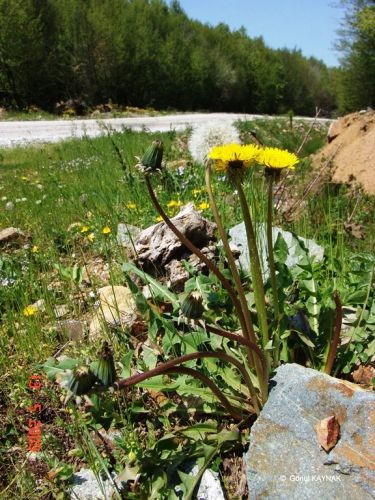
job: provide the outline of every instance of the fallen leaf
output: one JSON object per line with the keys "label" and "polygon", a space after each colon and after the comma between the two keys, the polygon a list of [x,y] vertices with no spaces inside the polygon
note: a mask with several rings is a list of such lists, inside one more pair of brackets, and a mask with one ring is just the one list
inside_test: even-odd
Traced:
{"label": "fallen leaf", "polygon": [[318,442],[326,452],[330,451],[336,444],[339,438],[340,430],[340,426],[335,416],[330,416],[318,422],[315,427],[317,435]]}
{"label": "fallen leaf", "polygon": [[353,371],[352,374],[353,379],[355,383],[360,384],[366,386],[372,387],[372,380],[375,376],[375,370],[372,366],[368,365],[369,366],[360,365],[357,370]]}

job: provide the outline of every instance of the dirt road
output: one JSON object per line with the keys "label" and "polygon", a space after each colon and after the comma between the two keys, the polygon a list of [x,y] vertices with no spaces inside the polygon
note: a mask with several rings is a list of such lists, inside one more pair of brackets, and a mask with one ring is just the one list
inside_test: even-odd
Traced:
{"label": "dirt road", "polygon": [[[75,119],[40,121],[0,121],[0,147],[12,147],[32,143],[55,142],[74,137],[78,138],[86,136],[93,137],[106,133],[108,128],[118,131],[127,128],[138,130],[145,129],[154,132],[161,132],[173,129],[180,130],[207,122],[227,122],[232,123],[238,120],[250,120],[264,117],[264,115],[236,114],[221,113],[196,113],[192,114],[181,114],[147,117],[148,116],[106,119]],[[303,119],[311,122],[312,118],[303,118]],[[323,118],[318,121],[331,121]]]}

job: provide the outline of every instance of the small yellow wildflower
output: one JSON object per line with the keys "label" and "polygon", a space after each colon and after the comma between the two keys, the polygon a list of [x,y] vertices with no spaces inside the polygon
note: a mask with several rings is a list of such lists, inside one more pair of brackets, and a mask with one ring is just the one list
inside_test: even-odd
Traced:
{"label": "small yellow wildflower", "polygon": [[163,217],[162,219],[161,215],[160,215],[156,217],[156,221],[159,222],[163,221]]}
{"label": "small yellow wildflower", "polygon": [[81,231],[79,232],[84,233],[85,233],[89,231],[89,227],[87,226],[82,226]]}
{"label": "small yellow wildflower", "polygon": [[133,210],[131,209],[136,209],[137,207],[138,206],[134,203],[131,202],[127,204],[127,208]]}
{"label": "small yellow wildflower", "polygon": [[29,305],[23,309],[23,314],[25,317],[29,317],[35,315],[37,312],[38,311],[36,307],[32,305]]}
{"label": "small yellow wildflower", "polygon": [[294,169],[299,160],[295,154],[288,151],[277,148],[266,147],[261,150],[257,162],[264,165],[268,168],[280,170],[280,169],[287,168]]}
{"label": "small yellow wildflower", "polygon": [[193,189],[192,192],[193,196],[196,197],[205,190],[201,189]]}
{"label": "small yellow wildflower", "polygon": [[22,175],[21,180],[26,181],[28,181],[28,177],[24,176],[23,177]]}
{"label": "small yellow wildflower", "polygon": [[203,202],[199,204],[198,207],[199,209],[204,210],[208,209],[210,207],[209,203],[205,202]]}
{"label": "small yellow wildflower", "polygon": [[36,245],[34,245],[31,250],[32,253],[38,253],[39,251],[39,247]]}
{"label": "small yellow wildflower", "polygon": [[170,208],[181,207],[183,203],[180,201],[172,200],[167,203],[167,207]]}
{"label": "small yellow wildflower", "polygon": [[91,242],[93,242],[93,241],[95,237],[94,233],[89,233],[91,234],[87,235],[87,239]]}
{"label": "small yellow wildflower", "polygon": [[208,158],[214,161],[215,169],[218,171],[222,171],[226,173],[240,171],[248,167],[257,160],[260,151],[259,146],[253,145],[226,144],[228,145],[217,146],[213,147],[208,154]]}
{"label": "small yellow wildflower", "polygon": [[111,234],[111,229],[107,226],[106,226],[102,229],[102,233],[105,235],[109,234],[110,232]]}

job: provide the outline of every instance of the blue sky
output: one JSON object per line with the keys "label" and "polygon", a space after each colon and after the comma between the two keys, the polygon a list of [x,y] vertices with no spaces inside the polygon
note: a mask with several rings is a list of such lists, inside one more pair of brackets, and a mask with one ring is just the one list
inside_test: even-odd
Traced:
{"label": "blue sky", "polygon": [[250,37],[262,36],[266,44],[273,48],[296,48],[301,49],[303,54],[308,57],[313,56],[324,61],[329,66],[339,65],[338,59],[340,55],[334,49],[333,45],[337,39],[336,31],[340,26],[344,11],[337,0],[179,0],[180,5],[189,17],[214,25],[223,22],[229,25],[231,29],[237,29],[244,25]]}

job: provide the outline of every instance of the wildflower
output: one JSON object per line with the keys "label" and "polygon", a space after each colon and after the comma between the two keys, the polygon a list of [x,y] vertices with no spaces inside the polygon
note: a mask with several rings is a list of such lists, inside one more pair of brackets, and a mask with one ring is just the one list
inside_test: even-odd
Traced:
{"label": "wildflower", "polygon": [[22,175],[21,180],[26,181],[28,181],[28,177],[24,176],[23,177]]}
{"label": "wildflower", "polygon": [[208,158],[214,161],[215,167],[217,171],[223,171],[226,173],[233,173],[237,171],[242,171],[257,160],[260,150],[258,146],[252,145],[246,145],[244,146],[236,144],[228,144],[212,148],[208,154]]}
{"label": "wildflower", "polygon": [[208,154],[213,147],[221,144],[240,143],[240,138],[237,130],[232,124],[224,123],[210,122],[197,127],[193,131],[188,142],[188,147],[191,155],[194,161],[202,164],[206,161]]}
{"label": "wildflower", "polygon": [[288,151],[277,148],[266,147],[261,150],[258,157],[258,163],[266,166],[266,168],[278,170],[286,168],[294,169],[296,164],[299,162],[298,158],[295,154]]}
{"label": "wildflower", "polygon": [[90,233],[87,237],[87,239],[91,242],[93,242],[95,237],[94,233]]}
{"label": "wildflower", "polygon": [[193,196],[196,197],[203,192],[203,189],[193,189],[192,192]]}
{"label": "wildflower", "polygon": [[138,206],[134,203],[131,202],[127,204],[127,208],[133,210],[131,209],[136,209],[137,207]]}
{"label": "wildflower", "polygon": [[156,217],[156,221],[159,222],[163,221],[163,219],[161,215],[160,215]]}
{"label": "wildflower", "polygon": [[199,204],[198,207],[199,209],[204,210],[208,209],[210,207],[209,203],[205,202],[203,202]]}
{"label": "wildflower", "polygon": [[109,234],[110,232],[111,234],[111,229],[107,226],[106,226],[102,229],[102,233],[105,235]]}
{"label": "wildflower", "polygon": [[87,226],[82,226],[81,231],[79,232],[84,233],[85,233],[89,231],[89,227]]}
{"label": "wildflower", "polygon": [[32,253],[38,253],[39,251],[39,247],[36,245],[34,245],[31,250]]}
{"label": "wildflower", "polygon": [[167,207],[170,208],[181,207],[183,203],[180,201],[172,200],[167,203]]}
{"label": "wildflower", "polygon": [[23,309],[23,314],[25,317],[29,317],[35,315],[37,312],[37,308],[35,306],[31,305],[28,306]]}

